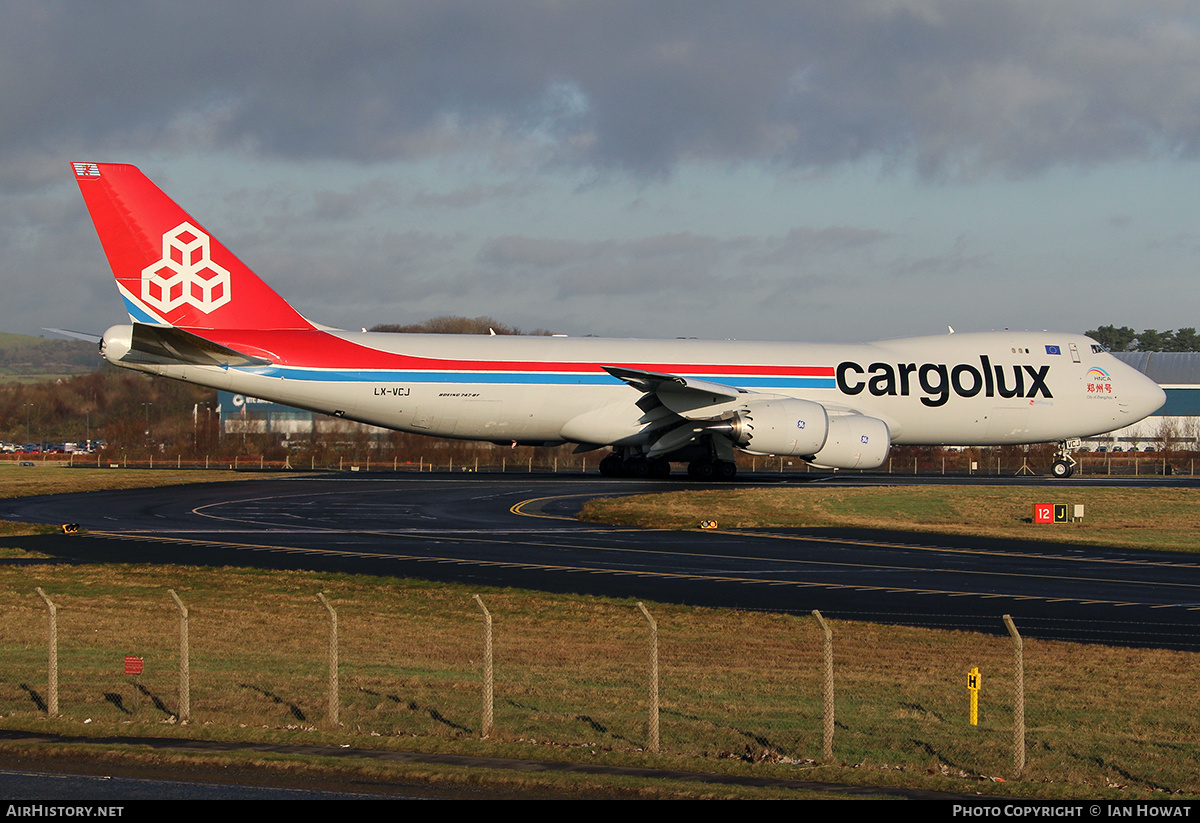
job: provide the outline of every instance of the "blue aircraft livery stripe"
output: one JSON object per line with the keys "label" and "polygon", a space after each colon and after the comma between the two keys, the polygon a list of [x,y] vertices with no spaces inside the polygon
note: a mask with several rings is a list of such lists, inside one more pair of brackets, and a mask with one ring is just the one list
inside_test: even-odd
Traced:
{"label": "blue aircraft livery stripe", "polygon": [[[604,372],[579,373],[464,371],[324,370],[271,366],[241,369],[264,376],[306,381],[331,382],[366,382],[435,383],[458,384],[462,383],[544,385],[614,385],[622,382]],[[683,375],[692,378],[729,385],[781,388],[836,389],[834,377],[762,377],[750,375]]]}

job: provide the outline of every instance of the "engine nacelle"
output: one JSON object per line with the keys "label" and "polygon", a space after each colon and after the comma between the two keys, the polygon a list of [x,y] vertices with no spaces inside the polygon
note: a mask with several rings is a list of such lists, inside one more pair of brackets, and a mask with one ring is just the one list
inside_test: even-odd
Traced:
{"label": "engine nacelle", "polygon": [[797,456],[812,455],[826,443],[829,421],[825,408],[819,403],[796,399],[759,400],[750,404],[731,421],[731,436],[737,446],[752,454]]}
{"label": "engine nacelle", "polygon": [[867,469],[877,468],[885,462],[890,450],[890,432],[886,423],[881,419],[855,414],[835,417],[829,420],[827,438],[823,447],[813,455],[811,463],[822,467],[850,469],[854,468]]}

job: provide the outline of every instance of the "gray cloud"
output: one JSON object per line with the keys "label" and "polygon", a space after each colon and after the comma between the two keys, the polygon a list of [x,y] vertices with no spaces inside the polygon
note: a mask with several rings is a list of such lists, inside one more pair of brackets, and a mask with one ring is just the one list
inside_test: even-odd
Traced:
{"label": "gray cloud", "polygon": [[480,250],[478,259],[481,264],[503,267],[528,267],[538,269],[554,268],[611,255],[617,244],[611,241],[591,242],[570,241],[512,236],[504,236],[487,241]]}
{"label": "gray cloud", "polygon": [[813,257],[865,250],[891,238],[891,234],[880,230],[850,226],[832,226],[824,228],[798,227],[791,230],[783,239],[770,239],[762,250],[746,256],[745,262],[754,265],[802,265]]}
{"label": "gray cloud", "polygon": [[[314,320],[350,326],[416,321],[438,314],[492,315],[520,326],[603,333],[846,337],[1029,318],[1040,325],[1094,327],[1026,298],[1053,277],[1061,293],[1130,271],[1160,271],[1183,282],[1197,252],[1186,226],[1188,190],[1164,184],[1200,147],[1200,16],[1179,0],[1097,3],[1092,0],[882,0],[730,3],[705,0],[480,3],[473,0],[251,3],[91,2],[0,3],[0,237],[9,323],[103,329],[121,310],[65,161],[76,158],[136,163]],[[1119,322],[1161,327],[1188,325],[1186,301],[1173,301],[1178,320],[1128,317]],[[926,183],[986,181],[986,186],[910,185],[912,169]],[[1143,314],[1161,311],[1161,301],[1144,301]],[[1122,185],[1134,196],[1105,202]]]}
{"label": "gray cloud", "polygon": [[713,272],[736,251],[744,248],[753,241],[738,238],[726,240],[683,232],[656,235],[625,241],[606,241],[586,242],[510,236],[497,238],[484,244],[478,256],[478,263],[501,270],[552,275],[558,297],[568,298],[586,295],[636,296],[660,292],[690,292],[714,282]]}
{"label": "gray cloud", "polygon": [[1189,5],[1175,2],[1099,3],[1083,0],[964,3],[953,0],[880,0],[850,3],[611,2],[566,4],[544,0],[498,4],[455,0],[397,3],[11,3],[0,14],[0,186],[25,187],[60,176],[62,152],[229,149],[285,158],[347,158],[365,162],[421,157],[484,147],[498,162],[577,163],[660,176],[688,157],[819,166],[875,157],[916,165],[927,176],[1028,175],[1049,167],[1163,155],[1194,157],[1200,144],[1200,24]]}
{"label": "gray cloud", "polygon": [[[905,278],[935,277],[944,278],[962,278],[967,274],[980,272],[988,261],[988,256],[968,253],[969,242],[966,237],[958,236],[950,249],[942,253],[914,258],[900,257],[892,261],[889,267],[892,277]],[[969,283],[976,282],[974,278],[963,278]]]}
{"label": "gray cloud", "polygon": [[413,205],[419,208],[432,208],[465,209],[496,200],[502,201],[527,196],[536,191],[536,186],[531,182],[512,182],[491,186],[474,185],[464,186],[448,192],[419,191],[413,195],[411,201]]}

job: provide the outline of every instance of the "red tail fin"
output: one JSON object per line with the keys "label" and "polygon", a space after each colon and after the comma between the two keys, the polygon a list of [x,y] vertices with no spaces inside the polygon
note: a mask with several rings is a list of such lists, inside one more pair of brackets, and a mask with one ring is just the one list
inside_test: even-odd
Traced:
{"label": "red tail fin", "polygon": [[259,329],[309,329],[314,327],[133,165],[77,163],[71,165],[132,320],[190,328]]}

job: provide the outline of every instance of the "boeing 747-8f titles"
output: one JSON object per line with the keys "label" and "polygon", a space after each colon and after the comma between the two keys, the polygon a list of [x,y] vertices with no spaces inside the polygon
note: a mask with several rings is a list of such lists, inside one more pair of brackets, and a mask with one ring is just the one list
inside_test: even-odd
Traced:
{"label": "boeing 747-8f titles", "polygon": [[500,336],[382,334],[339,330],[308,321],[132,165],[73,163],[76,178],[132,320],[108,329],[101,342],[102,356],[116,365],[392,429],[443,437],[521,444],[576,444],[578,451],[610,447],[599,468],[606,475],[664,476],[681,460],[696,479],[732,479],[736,452],[796,456],[822,467],[871,469],[883,465],[892,444],[957,445],[1059,444],[1054,474],[1072,474],[1070,451],[1077,439],[1127,426],[1154,412],[1166,401],[1156,383],[1112,357],[1087,336],[1039,332],[998,332],[921,337],[854,345]]}

